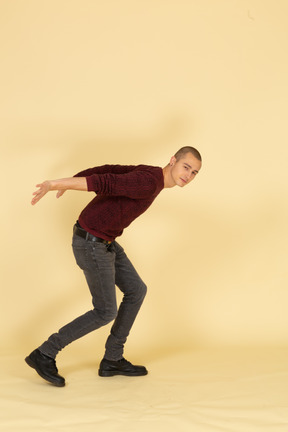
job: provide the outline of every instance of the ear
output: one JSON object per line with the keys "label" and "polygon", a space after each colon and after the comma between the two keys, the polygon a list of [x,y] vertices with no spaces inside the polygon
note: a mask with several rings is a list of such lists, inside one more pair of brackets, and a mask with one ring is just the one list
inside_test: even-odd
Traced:
{"label": "ear", "polygon": [[170,166],[171,166],[175,165],[176,161],[176,160],[175,156],[172,156],[170,160]]}

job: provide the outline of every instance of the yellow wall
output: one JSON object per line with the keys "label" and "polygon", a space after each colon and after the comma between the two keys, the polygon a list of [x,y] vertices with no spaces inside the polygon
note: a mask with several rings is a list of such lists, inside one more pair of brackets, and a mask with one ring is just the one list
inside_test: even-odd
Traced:
{"label": "yellow wall", "polygon": [[[91,195],[78,192],[67,192],[58,202],[52,193],[34,207],[29,204],[35,184],[46,179],[70,176],[86,167],[110,163],[165,165],[173,153],[183,145],[193,145],[201,151],[204,160],[202,172],[190,187],[163,191],[154,205],[125,232],[120,241],[149,287],[149,294],[130,337],[129,350],[173,349],[198,345],[247,344],[286,344],[288,339],[287,242],[287,77],[288,3],[283,0],[94,0],[2,0],[0,18],[1,58],[0,121],[2,206],[1,219],[1,344],[5,350],[31,350],[62,325],[90,308],[90,299],[83,276],[75,265],[70,245],[72,225]],[[102,349],[109,327],[76,343],[75,347]]]}

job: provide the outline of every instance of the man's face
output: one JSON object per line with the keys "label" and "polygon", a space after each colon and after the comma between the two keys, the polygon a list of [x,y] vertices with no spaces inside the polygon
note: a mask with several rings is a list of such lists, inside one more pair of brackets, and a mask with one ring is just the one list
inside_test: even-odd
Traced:
{"label": "man's face", "polygon": [[187,153],[185,156],[177,161],[175,157],[173,156],[170,161],[171,169],[171,176],[175,184],[181,187],[183,187],[190,183],[198,173],[201,167],[201,161],[195,158],[191,153]]}

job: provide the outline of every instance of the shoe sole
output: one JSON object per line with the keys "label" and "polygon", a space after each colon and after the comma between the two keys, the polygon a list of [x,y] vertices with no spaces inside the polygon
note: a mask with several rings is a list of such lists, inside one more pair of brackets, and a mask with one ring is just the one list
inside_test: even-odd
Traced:
{"label": "shoe sole", "polygon": [[148,372],[138,372],[132,373],[121,371],[103,371],[99,370],[97,374],[101,377],[109,377],[122,375],[123,376],[137,377],[138,376],[144,376],[148,374]]}
{"label": "shoe sole", "polygon": [[38,373],[38,375],[42,378],[55,386],[59,387],[63,387],[65,386],[65,382],[63,383],[61,383],[51,380],[51,378],[47,377],[43,372],[39,370],[35,362],[34,362],[29,356],[25,358],[25,362]]}

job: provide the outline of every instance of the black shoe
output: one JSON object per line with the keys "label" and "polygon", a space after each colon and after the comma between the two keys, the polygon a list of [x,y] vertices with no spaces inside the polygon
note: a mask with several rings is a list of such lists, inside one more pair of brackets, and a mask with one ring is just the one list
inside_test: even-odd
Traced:
{"label": "black shoe", "polygon": [[147,370],[144,366],[138,366],[132,364],[126,360],[124,358],[118,361],[111,361],[104,358],[101,362],[98,373],[102,377],[108,377],[117,375],[134,376],[141,376],[149,374]]}
{"label": "black shoe", "polygon": [[35,349],[29,356],[25,358],[26,363],[31,367],[35,369],[38,374],[44,379],[56,386],[61,387],[65,386],[65,379],[58,374],[58,370],[56,366],[56,363],[54,359],[49,357],[42,353],[41,353],[39,349]]}

